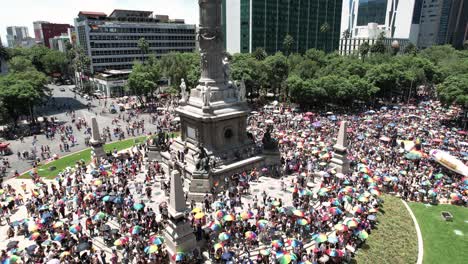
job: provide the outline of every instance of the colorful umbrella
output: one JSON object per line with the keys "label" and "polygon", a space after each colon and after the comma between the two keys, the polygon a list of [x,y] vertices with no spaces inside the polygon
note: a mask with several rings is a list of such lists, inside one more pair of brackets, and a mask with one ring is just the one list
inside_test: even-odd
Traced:
{"label": "colorful umbrella", "polygon": [[223,243],[217,243],[213,246],[216,253],[217,250],[218,252],[218,250],[223,248],[224,247]]}
{"label": "colorful umbrella", "polygon": [[19,256],[15,255],[12,255],[6,259],[1,263],[4,264],[12,264],[21,262],[21,258]]}
{"label": "colorful umbrella", "polygon": [[227,214],[229,215],[225,215],[223,218],[224,221],[228,222],[233,221],[235,220],[235,216],[231,214]]}
{"label": "colorful umbrella", "polygon": [[161,236],[154,236],[150,237],[150,243],[156,245],[160,245],[164,243],[164,238]]}
{"label": "colorful umbrella", "polygon": [[217,219],[222,219],[224,217],[225,213],[225,212],[221,210],[217,210],[219,211],[216,211],[215,215]]}
{"label": "colorful umbrella", "polygon": [[353,229],[357,227],[359,223],[356,219],[350,219],[344,224],[347,226],[349,227],[347,228]]}
{"label": "colorful umbrella", "polygon": [[326,241],[327,241],[328,238],[326,234],[322,233],[318,234],[314,234],[312,237],[312,239],[313,239],[318,243],[322,243]]}
{"label": "colorful umbrella", "polygon": [[354,234],[357,235],[360,239],[365,240],[368,238],[368,233],[364,230],[360,230]]}
{"label": "colorful umbrella", "polygon": [[240,215],[241,219],[246,220],[250,219],[255,215],[250,211],[246,211],[248,212],[242,212]]}
{"label": "colorful umbrella", "polygon": [[364,212],[364,208],[362,207],[363,206],[357,205],[353,207],[353,212],[360,214],[362,214]]}
{"label": "colorful umbrella", "polygon": [[205,213],[201,212],[199,212],[195,214],[194,217],[196,219],[202,219],[205,215]]}
{"label": "colorful umbrella", "polygon": [[326,196],[329,191],[329,189],[327,188],[320,188],[318,192],[318,195],[321,196]]}
{"label": "colorful umbrella", "polygon": [[331,214],[336,215],[340,215],[344,212],[342,210],[337,207],[332,207],[328,210]]}
{"label": "colorful umbrella", "polygon": [[218,238],[220,241],[224,241],[229,240],[231,236],[229,236],[231,235],[225,232],[223,232],[219,234]]}
{"label": "colorful umbrella", "polygon": [[338,224],[337,224],[334,226],[335,230],[340,232],[344,232],[348,231],[348,227],[347,226],[340,223]]}
{"label": "colorful umbrella", "polygon": [[218,231],[222,228],[221,224],[217,221],[212,221],[214,222],[211,222],[209,226],[212,231]]}
{"label": "colorful umbrella", "polygon": [[289,239],[285,242],[289,245],[293,247],[297,247],[302,245],[302,242],[298,240],[294,239]]}
{"label": "colorful umbrella", "polygon": [[53,228],[59,228],[63,226],[65,224],[61,221],[57,221],[53,224]]}
{"label": "colorful umbrella", "polygon": [[56,234],[53,240],[56,241],[60,242],[62,240],[65,238],[65,234],[63,233],[58,233],[60,234]]}
{"label": "colorful umbrella", "polygon": [[172,256],[172,259],[177,262],[178,261],[182,261],[184,259],[185,255],[186,254],[182,252],[178,252]]}
{"label": "colorful umbrella", "polygon": [[333,234],[333,235],[328,236],[327,240],[329,243],[336,244],[338,241],[338,237],[335,237],[337,236]]}
{"label": "colorful umbrella", "polygon": [[82,228],[78,225],[73,225],[69,227],[69,231],[74,234],[78,233],[81,229]]}
{"label": "colorful umbrella", "polygon": [[270,255],[271,251],[268,249],[262,249],[261,251],[260,249],[260,253],[262,256],[266,256]]}
{"label": "colorful umbrella", "polygon": [[309,224],[307,220],[303,218],[299,218],[301,219],[297,219],[296,223],[299,225],[304,226]]}
{"label": "colorful umbrella", "polygon": [[279,248],[283,246],[283,243],[279,240],[274,240],[271,242],[271,246],[277,248]]}
{"label": "colorful umbrella", "polygon": [[250,240],[254,240],[258,237],[257,236],[254,232],[250,231],[247,231],[245,234],[246,239]]}
{"label": "colorful umbrella", "polygon": [[144,207],[144,205],[140,203],[137,203],[133,205],[133,209],[137,210],[138,211],[143,209]]}
{"label": "colorful umbrella", "polygon": [[261,219],[257,221],[257,227],[259,227],[261,229],[265,229],[268,225],[269,222],[268,221],[264,219]]}
{"label": "colorful umbrella", "polygon": [[114,241],[114,246],[120,246],[124,245],[129,242],[129,239],[127,237],[123,237],[121,238],[120,238]]}
{"label": "colorful umbrella", "polygon": [[333,257],[342,257],[344,256],[344,252],[342,250],[332,249],[327,249],[325,252],[328,256]]}
{"label": "colorful umbrella", "polygon": [[149,245],[151,246],[147,246],[144,250],[144,252],[148,254],[152,254],[158,251],[158,249],[159,249],[157,245]]}
{"label": "colorful umbrella", "polygon": [[298,211],[297,209],[293,211],[293,214],[296,216],[300,217],[304,217],[305,215],[303,211],[299,210]]}
{"label": "colorful umbrella", "polygon": [[135,226],[130,229],[130,233],[133,235],[138,235],[143,229],[143,227],[137,225]]}
{"label": "colorful umbrella", "polygon": [[450,197],[453,201],[459,201],[462,197],[463,196],[457,193],[452,193],[451,192]]}
{"label": "colorful umbrella", "polygon": [[282,264],[288,264],[292,262],[293,261],[297,260],[297,256],[293,253],[286,253],[288,254],[284,254],[281,258],[280,256],[279,263]]}
{"label": "colorful umbrella", "polygon": [[198,213],[202,212],[202,209],[198,207],[196,207],[190,212],[193,213]]}
{"label": "colorful umbrella", "polygon": [[99,212],[94,216],[94,220],[97,221],[103,220],[107,215],[103,212]]}
{"label": "colorful umbrella", "polygon": [[33,240],[33,241],[37,240],[40,236],[40,233],[38,232],[34,232],[34,233],[30,235],[29,240]]}

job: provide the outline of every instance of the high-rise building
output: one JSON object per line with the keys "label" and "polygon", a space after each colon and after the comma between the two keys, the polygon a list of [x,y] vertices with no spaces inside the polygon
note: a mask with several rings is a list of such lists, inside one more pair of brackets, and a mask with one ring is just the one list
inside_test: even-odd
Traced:
{"label": "high-rise building", "polygon": [[19,26],[9,26],[11,27],[7,27],[7,42],[9,47],[14,47],[18,46],[25,47],[29,47],[35,44],[34,39],[30,38],[28,33],[28,29],[27,27]]}
{"label": "high-rise building", "polygon": [[44,44],[44,38],[43,34],[42,25],[44,23],[50,23],[46,21],[35,21],[33,22],[34,34],[36,43],[40,44]]}
{"label": "high-rise building", "polygon": [[385,42],[389,45],[397,41],[401,44],[406,44],[410,42],[416,43],[418,34],[417,22],[414,15],[421,11],[419,8],[421,0],[343,0],[342,19],[341,26],[342,38],[340,41],[340,54],[346,54],[355,53],[360,45],[364,42],[373,43],[382,33],[387,40]]}
{"label": "high-rise building", "polygon": [[85,52],[91,59],[91,72],[100,72],[111,69],[131,69],[134,62],[150,54],[144,54],[138,46],[139,39],[144,38],[149,44],[149,52],[159,57],[170,52],[191,52],[195,51],[196,41],[196,30],[195,25],[185,24],[184,20],[180,19],[171,19],[167,16],[153,16],[153,12],[149,11],[125,10],[114,10],[108,17],[105,13],[97,12],[79,12],[78,16],[75,20],[75,27],[78,45],[83,48]]}
{"label": "high-rise building", "polygon": [[421,9],[419,29],[418,48],[426,48],[435,45],[451,44],[457,48],[462,48],[464,42],[467,38],[468,24],[467,25],[468,13],[468,2],[461,0],[426,0],[421,2]]}
{"label": "high-rise building", "polygon": [[50,44],[50,39],[54,38],[55,37],[60,37],[68,34],[68,29],[73,27],[72,25],[66,24],[47,23],[43,23],[41,24],[41,28],[43,39],[43,43],[46,47],[51,48],[52,48]]}
{"label": "high-rise building", "polygon": [[321,49],[330,52],[338,49],[342,4],[342,0],[222,0],[222,13],[226,50],[231,53],[245,52],[252,52],[257,48],[263,48],[269,54],[284,50],[283,43],[285,38],[288,34],[292,36],[294,41],[291,52],[303,52],[311,48]]}

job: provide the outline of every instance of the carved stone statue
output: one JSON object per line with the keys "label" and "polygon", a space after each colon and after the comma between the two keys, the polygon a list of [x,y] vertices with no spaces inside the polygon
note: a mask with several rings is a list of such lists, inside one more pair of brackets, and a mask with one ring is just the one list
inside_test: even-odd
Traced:
{"label": "carved stone statue", "polygon": [[229,61],[227,57],[226,56],[223,60],[223,68],[224,78],[224,82],[227,86],[228,85],[230,78],[230,68]]}
{"label": "carved stone statue", "polygon": [[204,173],[209,172],[210,168],[210,158],[207,153],[204,147],[200,144],[198,147],[199,149],[197,153],[198,154],[196,158],[196,171]]}
{"label": "carved stone statue", "polygon": [[262,140],[263,146],[265,150],[275,150],[278,148],[278,144],[276,140],[275,139],[271,137],[271,134],[272,126],[268,126]]}
{"label": "carved stone statue", "polygon": [[181,94],[182,98],[181,101],[185,103],[186,101],[187,103],[188,97],[187,88],[185,82],[183,78],[181,80],[180,90],[181,88]]}
{"label": "carved stone statue", "polygon": [[210,106],[211,92],[211,88],[208,83],[209,82],[205,82],[205,84],[202,91],[203,106],[208,107]]}
{"label": "carved stone statue", "polygon": [[245,81],[243,79],[240,83],[238,95],[238,100],[241,102],[245,101],[246,91]]}

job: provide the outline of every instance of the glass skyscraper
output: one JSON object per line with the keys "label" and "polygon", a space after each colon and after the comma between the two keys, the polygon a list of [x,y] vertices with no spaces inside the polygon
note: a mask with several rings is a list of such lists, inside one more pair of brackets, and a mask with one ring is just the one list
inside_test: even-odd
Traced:
{"label": "glass skyscraper", "polygon": [[267,53],[271,54],[277,51],[284,51],[283,42],[288,33],[294,38],[294,44],[291,52],[304,52],[308,49],[313,48],[321,49],[330,52],[338,49],[340,31],[342,0],[223,0],[223,27],[226,38],[226,50],[231,53],[242,52],[251,52],[258,48],[263,48]]}

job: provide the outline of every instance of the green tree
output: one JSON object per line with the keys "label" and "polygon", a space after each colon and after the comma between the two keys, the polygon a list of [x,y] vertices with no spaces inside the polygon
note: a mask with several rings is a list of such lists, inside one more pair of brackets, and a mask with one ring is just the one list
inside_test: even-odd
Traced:
{"label": "green tree", "polygon": [[9,54],[7,49],[0,43],[0,61],[2,60],[7,61],[9,58]]}
{"label": "green tree", "polygon": [[161,78],[161,70],[159,64],[154,58],[150,58],[147,63],[143,64],[139,62],[135,62],[132,69],[127,82],[126,89],[132,92],[132,94],[136,95],[139,101],[143,104],[143,97],[150,95],[152,97],[154,93],[158,86],[158,83]]}
{"label": "green tree", "polygon": [[66,53],[54,50],[50,50],[49,52],[42,57],[42,63],[44,70],[46,74],[51,75],[56,73],[60,73],[61,76],[65,76],[67,74],[69,62]]}
{"label": "green tree", "polygon": [[361,57],[361,58],[364,62],[365,56],[366,58],[369,52],[371,47],[370,46],[368,42],[366,42],[362,43],[359,47],[359,53]]}
{"label": "green tree", "polygon": [[295,42],[294,38],[289,34],[287,34],[284,39],[283,42],[283,47],[287,57],[288,56],[291,54],[291,53],[293,46]]}
{"label": "green tree", "polygon": [[89,76],[91,75],[90,68],[91,61],[89,57],[85,54],[84,50],[80,47],[76,47],[78,48],[75,48],[75,54],[73,62],[73,68],[76,72],[75,76],[77,80],[76,79],[75,83],[78,84],[82,91],[86,93],[90,93],[91,91],[91,87],[89,83]]}
{"label": "green tree", "polygon": [[35,69],[32,63],[28,58],[21,56],[15,56],[8,62],[9,66],[9,71],[12,72],[21,72],[26,71],[35,70]]}
{"label": "green tree", "polygon": [[162,72],[165,77],[170,78],[172,86],[177,89],[179,89],[181,79],[184,78],[186,81],[188,87],[194,87],[197,85],[200,74],[200,55],[197,53],[170,53],[160,59],[160,64]]}
{"label": "green tree", "polygon": [[144,64],[145,60],[145,56],[149,53],[150,48],[149,44],[146,40],[145,38],[140,38],[137,45],[139,46],[137,47],[141,50],[142,56],[142,61]]}
{"label": "green tree", "polygon": [[325,65],[326,63],[326,55],[324,51],[315,49],[314,48],[306,51],[304,55],[305,59],[307,59],[311,60],[315,62],[321,67]]}
{"label": "green tree", "polygon": [[447,105],[452,104],[457,104],[462,106],[466,108],[468,105],[468,74],[464,74],[462,75],[457,75],[449,76],[444,82],[440,83],[437,87],[438,94],[442,102]]}
{"label": "green tree", "polygon": [[382,32],[377,39],[373,45],[371,46],[370,51],[371,53],[375,54],[379,53],[381,54],[385,53],[386,50],[384,42],[385,38],[384,33]]}
{"label": "green tree", "polygon": [[263,48],[258,47],[258,49],[257,47],[253,53],[253,55],[257,60],[262,61],[268,56],[266,52]]}
{"label": "green tree", "polygon": [[411,42],[409,42],[406,46],[404,50],[404,54],[408,54],[415,55],[417,52],[417,47]]}
{"label": "green tree", "polygon": [[367,71],[366,76],[370,83],[371,83],[380,89],[377,95],[384,98],[392,99],[393,96],[400,93],[400,88],[399,83],[402,73],[397,69],[393,63],[388,62],[388,63],[379,64],[372,67]]}
{"label": "green tree", "polygon": [[284,83],[288,76],[289,70],[287,59],[281,52],[277,52],[275,55],[267,57],[264,61],[267,73],[270,88],[274,91],[276,95],[283,94],[281,95],[285,96],[289,93],[281,89]]}

